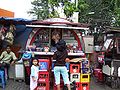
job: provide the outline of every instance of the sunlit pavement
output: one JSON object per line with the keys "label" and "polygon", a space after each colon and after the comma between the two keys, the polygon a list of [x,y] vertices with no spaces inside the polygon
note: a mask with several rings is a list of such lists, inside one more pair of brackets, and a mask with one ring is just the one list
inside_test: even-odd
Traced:
{"label": "sunlit pavement", "polygon": [[[29,85],[27,85],[23,82],[20,82],[12,80],[8,80],[7,83],[6,87],[4,88],[6,89],[2,89],[2,87],[0,87],[0,90],[29,90]],[[97,82],[96,84],[96,80],[95,82],[93,78],[92,77],[90,84],[90,90],[120,90],[120,88],[118,89],[113,89],[103,83],[102,83]],[[52,89],[51,88],[51,90],[52,90]]]}

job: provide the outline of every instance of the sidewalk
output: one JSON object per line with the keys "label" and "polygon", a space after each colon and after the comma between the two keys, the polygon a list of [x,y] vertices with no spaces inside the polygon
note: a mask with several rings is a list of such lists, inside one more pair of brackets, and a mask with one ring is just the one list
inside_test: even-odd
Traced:
{"label": "sidewalk", "polygon": [[[23,82],[20,82],[12,80],[8,80],[7,83],[6,88],[4,90],[29,90],[29,85],[27,85]],[[90,90],[120,90],[120,88],[118,89],[113,89],[109,87],[103,83],[102,84],[98,83],[97,84],[94,80],[93,82],[93,78],[90,83]],[[3,90],[2,87],[0,87],[0,90]],[[51,88],[51,90],[52,90],[52,89]]]}
{"label": "sidewalk", "polygon": [[2,87],[0,87],[0,90],[29,90],[29,85],[27,85],[23,82],[21,82],[15,81],[11,79],[12,80],[9,80],[8,79],[7,84],[5,88],[6,89],[2,89]]}

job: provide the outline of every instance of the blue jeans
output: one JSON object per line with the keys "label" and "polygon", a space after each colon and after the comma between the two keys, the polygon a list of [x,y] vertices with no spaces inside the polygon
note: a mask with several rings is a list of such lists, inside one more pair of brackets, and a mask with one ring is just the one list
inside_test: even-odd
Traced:
{"label": "blue jeans", "polygon": [[64,83],[65,84],[70,84],[70,81],[69,80],[67,68],[64,66],[56,66],[54,67],[54,71],[55,81],[56,85],[60,84],[60,75],[61,73]]}

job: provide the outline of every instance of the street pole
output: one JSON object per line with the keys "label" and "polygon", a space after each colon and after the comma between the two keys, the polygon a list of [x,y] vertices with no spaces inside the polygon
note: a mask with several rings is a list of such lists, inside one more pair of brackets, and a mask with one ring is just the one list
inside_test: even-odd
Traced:
{"label": "street pole", "polygon": [[76,5],[76,9],[78,6],[78,0],[75,0]]}

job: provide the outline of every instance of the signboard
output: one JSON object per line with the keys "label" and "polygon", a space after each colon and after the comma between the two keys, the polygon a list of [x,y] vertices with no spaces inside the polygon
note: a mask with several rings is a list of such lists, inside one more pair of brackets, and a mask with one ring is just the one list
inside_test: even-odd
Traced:
{"label": "signboard", "polygon": [[94,40],[94,37],[92,36],[84,36],[83,39],[84,39],[85,47],[85,53],[93,53]]}

